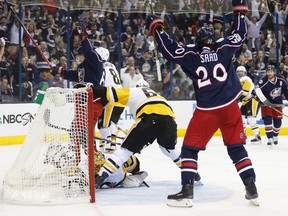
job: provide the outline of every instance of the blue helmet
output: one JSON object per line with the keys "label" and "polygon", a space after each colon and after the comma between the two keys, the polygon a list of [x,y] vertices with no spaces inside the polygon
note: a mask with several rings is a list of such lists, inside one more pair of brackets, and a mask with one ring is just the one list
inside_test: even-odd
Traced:
{"label": "blue helmet", "polygon": [[83,56],[84,52],[82,46],[80,45],[75,51],[76,56],[77,55],[81,55],[82,54]]}
{"label": "blue helmet", "polygon": [[203,47],[205,45],[213,45],[211,44],[215,43],[216,39],[214,34],[214,30],[212,28],[205,26],[197,30],[196,35],[196,41],[195,41],[197,46]]}
{"label": "blue helmet", "polygon": [[272,71],[276,73],[276,67],[273,65],[268,65],[266,70],[266,72],[271,71]]}

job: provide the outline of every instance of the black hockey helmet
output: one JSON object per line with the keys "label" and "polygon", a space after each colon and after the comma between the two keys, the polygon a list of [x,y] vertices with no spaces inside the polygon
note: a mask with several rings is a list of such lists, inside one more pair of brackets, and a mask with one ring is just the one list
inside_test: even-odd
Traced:
{"label": "black hockey helmet", "polygon": [[216,39],[214,34],[214,30],[211,28],[207,26],[204,26],[197,30],[196,35],[196,41],[195,41],[197,46],[203,47],[205,45],[213,45],[211,44],[215,43]]}
{"label": "black hockey helmet", "polygon": [[80,45],[75,51],[75,55],[84,55],[83,47]]}

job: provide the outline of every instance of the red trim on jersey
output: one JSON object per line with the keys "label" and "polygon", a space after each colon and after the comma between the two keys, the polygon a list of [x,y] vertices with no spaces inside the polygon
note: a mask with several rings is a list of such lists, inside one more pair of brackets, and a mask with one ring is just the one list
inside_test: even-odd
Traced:
{"label": "red trim on jersey", "polygon": [[251,165],[252,164],[250,160],[251,159],[247,159],[237,164],[236,165],[236,169],[239,170],[248,165]]}
{"label": "red trim on jersey", "polygon": [[194,162],[182,162],[181,167],[182,168],[191,168],[189,167],[197,168],[197,164]]}

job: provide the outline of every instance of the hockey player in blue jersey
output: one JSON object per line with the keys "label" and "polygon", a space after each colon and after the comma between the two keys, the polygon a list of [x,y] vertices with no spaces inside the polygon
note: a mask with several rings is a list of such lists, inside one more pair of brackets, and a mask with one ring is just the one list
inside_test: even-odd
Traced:
{"label": "hockey player in blue jersey", "polygon": [[[255,88],[260,88],[267,100],[273,104],[283,104],[282,96],[283,94],[287,100],[288,98],[288,94],[287,83],[286,79],[282,76],[276,74],[276,68],[272,65],[268,65],[266,72],[266,76],[259,80]],[[272,108],[263,104],[261,107],[261,115],[264,122],[266,135],[268,139],[267,145],[270,147],[274,144],[277,145],[278,143],[278,136],[282,123],[282,106],[274,107]]]}
{"label": "hockey player in blue jersey", "polygon": [[245,135],[240,110],[237,103],[237,99],[241,94],[241,86],[232,62],[232,57],[240,48],[247,35],[247,26],[245,22],[245,14],[249,11],[245,0],[233,0],[232,3],[235,16],[233,23],[231,34],[226,38],[215,40],[213,28],[203,27],[198,30],[196,34],[196,44],[184,46],[170,38],[168,34],[163,30],[164,22],[153,14],[147,18],[147,27],[149,28],[150,34],[155,36],[159,49],[165,58],[169,61],[181,65],[185,73],[192,79],[195,91],[197,106],[188,127],[183,141],[182,152],[182,167],[181,176],[182,190],[178,193],[168,196],[167,205],[171,206],[192,207],[194,192],[193,188],[194,184],[194,177],[197,172],[198,162],[198,154],[200,150],[205,150],[207,143],[219,128],[222,134],[224,143],[227,148],[228,154],[233,162],[242,181],[246,190],[245,198],[249,200],[252,204],[258,205],[257,199],[258,195],[255,183],[256,176],[250,159],[244,146],[245,142]]}
{"label": "hockey player in blue jersey", "polygon": [[[78,66],[77,70],[63,70],[61,74],[63,78],[73,82],[84,83],[91,83],[95,86],[103,85],[103,80],[104,75],[103,62],[100,56],[92,45],[87,37],[88,36],[85,29],[79,29],[79,25],[77,30],[77,27],[73,31],[71,38],[78,34],[81,39],[81,44],[75,51],[75,58]],[[103,106],[101,100],[95,100],[93,108],[94,110],[94,124],[96,124],[100,115],[102,114]]]}

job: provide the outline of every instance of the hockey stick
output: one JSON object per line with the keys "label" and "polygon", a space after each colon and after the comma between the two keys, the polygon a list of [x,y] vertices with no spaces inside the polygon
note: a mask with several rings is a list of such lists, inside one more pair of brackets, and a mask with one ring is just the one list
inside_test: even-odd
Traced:
{"label": "hockey stick", "polygon": [[[51,123],[50,122],[50,111],[49,109],[45,109],[43,118],[44,120],[44,124],[49,127],[56,129],[58,129],[64,131],[69,132],[69,133],[74,131],[75,132],[73,129],[69,128],[62,127],[57,125],[55,125]],[[121,145],[122,144],[114,142],[111,140],[102,138],[95,136],[94,137],[95,139],[108,142],[109,143],[117,145]]]}
{"label": "hockey stick", "polygon": [[43,120],[44,118],[44,124],[49,127],[56,129],[62,130],[68,132],[73,132],[73,130],[69,128],[66,128],[55,125],[50,123],[50,110],[46,108],[44,111]]}
{"label": "hockey stick", "polygon": [[117,145],[121,145],[121,144],[108,139],[102,138],[95,136],[93,137],[96,139],[102,141],[104,141],[111,144]]}
{"label": "hockey stick", "polygon": [[280,111],[275,108],[276,107],[281,107],[285,105],[283,104],[274,104],[269,101],[268,100],[265,96],[260,88],[256,88],[255,91],[256,94],[259,99],[264,105],[269,107],[280,114],[288,118],[288,115],[287,115]]}
{"label": "hockey stick", "polygon": [[53,68],[52,64],[50,62],[41,50],[40,48],[31,35],[28,31],[27,29],[19,17],[14,11],[11,7],[9,3],[8,4],[7,0],[4,0],[4,1],[6,4],[8,8],[12,13],[14,16],[19,22],[23,29],[30,39],[37,50],[40,54],[41,56],[46,62],[49,66],[51,70]]}
{"label": "hockey stick", "polygon": [[[161,73],[160,62],[158,57],[157,48],[157,42],[154,40],[155,47],[153,51],[156,59],[156,65],[157,75],[158,81],[162,81],[162,77]],[[154,6],[153,5],[152,0],[149,0],[150,14],[153,15],[155,14],[154,10]]]}
{"label": "hockey stick", "polygon": [[274,107],[281,107],[285,105],[283,104],[274,104],[269,101],[268,100],[265,96],[260,88],[255,88],[255,92],[257,96],[262,103],[267,106]]}

